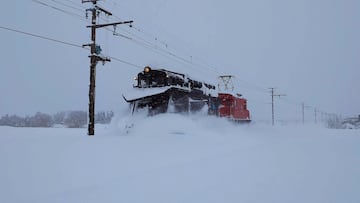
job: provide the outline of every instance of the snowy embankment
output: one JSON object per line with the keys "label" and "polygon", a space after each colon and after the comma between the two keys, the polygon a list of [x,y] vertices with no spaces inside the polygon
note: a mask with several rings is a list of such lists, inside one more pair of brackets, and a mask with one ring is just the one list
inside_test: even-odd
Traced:
{"label": "snowy embankment", "polygon": [[90,202],[152,202],[156,203],[167,202],[215,202],[292,202],[317,202],[360,202],[360,130],[332,130],[317,126],[283,126],[273,127],[266,125],[254,124],[237,126],[223,119],[203,117],[199,115],[187,116],[170,114],[156,116],[149,118],[138,116],[119,119],[111,125],[97,126],[95,137],[86,136],[86,129],[48,128],[20,128],[0,127],[0,202],[8,203],[23,202],[45,203],[52,202],[67,203]]}

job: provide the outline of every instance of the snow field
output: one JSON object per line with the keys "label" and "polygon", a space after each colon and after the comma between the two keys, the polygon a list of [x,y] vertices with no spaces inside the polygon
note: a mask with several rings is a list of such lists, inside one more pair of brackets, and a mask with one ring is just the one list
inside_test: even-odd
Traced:
{"label": "snow field", "polygon": [[20,128],[0,127],[0,202],[47,202],[204,202],[342,202],[360,202],[359,190],[360,186],[360,134],[358,130],[332,130],[319,126],[278,126],[274,127],[262,124],[236,125],[223,119],[204,116],[200,114],[187,116],[175,114],[164,114],[148,118],[141,114],[130,117],[117,118],[111,125],[96,126],[96,134],[93,138],[86,135],[86,129],[48,128]]}

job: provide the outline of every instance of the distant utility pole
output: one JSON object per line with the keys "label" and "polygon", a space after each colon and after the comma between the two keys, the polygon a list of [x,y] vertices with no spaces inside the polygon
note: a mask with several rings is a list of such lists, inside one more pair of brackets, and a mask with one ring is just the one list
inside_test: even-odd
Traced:
{"label": "distant utility pole", "polygon": [[302,106],[302,122],[304,125],[305,121],[305,114],[304,116],[305,112],[304,114],[305,110],[305,105],[303,101]]}
{"label": "distant utility pole", "polygon": [[[304,125],[305,121],[305,108],[310,108],[310,106],[306,106],[304,102],[302,102],[302,122]],[[316,108],[315,110],[315,121],[316,119]]]}
{"label": "distant utility pole", "polygon": [[89,11],[92,13],[92,24],[86,27],[91,29],[91,39],[92,43],[83,45],[83,47],[88,46],[90,47],[90,74],[89,97],[89,114],[88,135],[90,136],[94,135],[95,113],[95,94],[96,70],[96,66],[99,61],[103,62],[103,64],[106,62],[110,62],[110,58],[100,56],[101,50],[100,46],[96,44],[96,29],[109,26],[114,26],[114,33],[115,31],[116,25],[123,24],[130,24],[134,21],[128,21],[111,23],[103,24],[96,24],[97,16],[102,12],[111,17],[112,13],[98,6],[97,3],[100,0],[82,0],[82,3],[91,3],[93,4],[92,8],[86,10],[86,16]]}
{"label": "distant utility pole", "polygon": [[272,125],[274,125],[275,116],[274,109],[274,97],[277,96],[280,98],[282,96],[287,96],[284,94],[275,94],[274,91],[275,88],[268,88],[271,90],[272,104]]}

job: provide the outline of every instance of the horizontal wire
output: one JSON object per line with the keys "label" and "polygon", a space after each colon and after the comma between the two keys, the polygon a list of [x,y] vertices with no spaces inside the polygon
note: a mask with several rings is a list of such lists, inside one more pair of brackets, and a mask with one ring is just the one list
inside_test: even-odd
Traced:
{"label": "horizontal wire", "polygon": [[[200,66],[209,70],[210,70],[217,75],[220,73],[217,69],[209,65],[204,63],[205,62],[200,63],[188,60],[168,50],[169,43],[166,42],[157,37],[157,36],[144,31],[145,30],[133,26],[132,28],[142,34],[147,35],[154,39],[157,42],[159,42],[164,45],[166,49],[160,47],[155,44],[124,29],[121,30],[133,36],[134,38],[129,37],[120,33],[114,32],[110,29],[105,30],[110,31],[115,35],[131,41],[143,47],[151,50],[156,53],[169,58],[172,57],[172,59],[177,61],[177,62],[185,64],[190,65],[196,68],[200,68],[197,66]],[[11,28],[0,27],[0,28],[18,32],[21,33],[30,35],[36,37],[38,37],[49,40],[77,47],[82,47],[78,45],[38,35],[17,30],[9,29]],[[32,1],[51,8],[67,14],[72,16],[79,17],[83,20],[83,16],[61,9],[38,0],[32,0]],[[255,83],[249,82],[243,79],[235,78],[236,81],[247,84],[247,86],[253,86],[257,90],[261,92],[268,92],[266,88],[261,87]],[[143,67],[114,57],[109,57],[114,60],[137,68],[141,68]],[[81,11],[81,9],[79,8],[67,5],[56,0],[51,0],[51,1],[76,10]],[[300,105],[299,103],[287,100],[288,99],[281,99],[290,104],[296,105]],[[115,15],[111,15],[118,20],[123,20]],[[69,0],[65,0],[75,5],[76,3]],[[197,57],[189,56],[193,59]]]}
{"label": "horizontal wire", "polygon": [[73,16],[81,17],[83,16],[70,12],[65,10],[54,6],[48,4],[43,2],[44,1],[35,0],[31,0],[34,2],[50,8],[54,9],[59,11]]}
{"label": "horizontal wire", "polygon": [[51,0],[54,2],[58,4],[62,5],[66,7],[71,8],[78,11],[83,12],[83,9],[78,8],[64,3],[57,0]]}
{"label": "horizontal wire", "polygon": [[[56,39],[40,35],[27,32],[19,30],[6,27],[2,26],[0,26],[0,29],[4,29],[5,30],[22,34],[29,36],[46,40],[66,45],[73,47],[89,50],[90,49],[77,44]],[[143,67],[132,63],[118,58],[113,56],[110,56],[108,57],[116,61],[132,66],[137,68],[141,68]]]}
{"label": "horizontal wire", "polygon": [[2,26],[0,26],[0,28],[6,30],[14,32],[19,33],[30,36],[43,39],[46,40],[55,42],[71,46],[79,48],[83,48],[82,46],[74,43],[62,41],[63,40],[59,40],[52,38],[40,35],[27,32],[6,27]]}

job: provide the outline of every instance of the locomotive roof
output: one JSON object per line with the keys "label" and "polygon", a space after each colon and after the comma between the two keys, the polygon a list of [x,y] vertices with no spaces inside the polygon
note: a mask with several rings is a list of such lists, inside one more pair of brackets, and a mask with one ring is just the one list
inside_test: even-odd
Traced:
{"label": "locomotive roof", "polygon": [[151,69],[157,71],[162,71],[168,73],[174,74],[177,75],[182,75],[180,76],[185,77],[185,74],[175,72],[164,69]]}
{"label": "locomotive roof", "polygon": [[208,82],[203,81],[205,80],[200,80],[197,78],[191,77],[186,74],[176,72],[164,69],[150,69],[153,71],[157,71],[164,72],[172,76],[177,77],[181,76],[182,78],[187,80],[188,79],[192,80],[193,81],[197,81],[205,84],[206,85],[211,86],[215,88],[216,88],[216,86]]}

